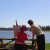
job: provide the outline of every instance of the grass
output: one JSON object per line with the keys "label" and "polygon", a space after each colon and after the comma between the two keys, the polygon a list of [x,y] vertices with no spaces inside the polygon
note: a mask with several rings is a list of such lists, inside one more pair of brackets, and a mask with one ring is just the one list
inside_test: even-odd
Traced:
{"label": "grass", "polygon": [[[50,43],[45,43],[45,50],[50,50]],[[28,44],[29,44],[29,43],[28,42]]]}
{"label": "grass", "polygon": [[50,50],[50,43],[45,43],[45,50]]}
{"label": "grass", "polygon": [[45,46],[45,50],[50,50],[50,43],[46,43]]}

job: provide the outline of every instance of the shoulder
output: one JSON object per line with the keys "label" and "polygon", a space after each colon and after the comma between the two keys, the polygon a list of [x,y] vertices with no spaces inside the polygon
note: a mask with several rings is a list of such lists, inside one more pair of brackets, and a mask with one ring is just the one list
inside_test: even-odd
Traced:
{"label": "shoulder", "polygon": [[33,30],[37,30],[41,29],[38,25],[34,25],[30,28]]}
{"label": "shoulder", "polygon": [[31,27],[36,28],[41,28],[37,25],[34,25]]}
{"label": "shoulder", "polygon": [[27,35],[27,33],[24,33],[24,35]]}

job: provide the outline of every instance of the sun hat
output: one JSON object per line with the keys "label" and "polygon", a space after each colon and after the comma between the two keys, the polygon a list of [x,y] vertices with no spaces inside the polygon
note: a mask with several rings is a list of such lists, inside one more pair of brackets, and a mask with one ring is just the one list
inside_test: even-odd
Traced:
{"label": "sun hat", "polygon": [[20,30],[25,31],[27,31],[27,29],[26,25],[22,25],[22,28],[21,26]]}

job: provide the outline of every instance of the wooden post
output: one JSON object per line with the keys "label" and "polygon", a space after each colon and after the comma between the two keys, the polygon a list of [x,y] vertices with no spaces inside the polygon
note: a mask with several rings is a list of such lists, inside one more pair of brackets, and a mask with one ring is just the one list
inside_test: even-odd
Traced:
{"label": "wooden post", "polygon": [[0,39],[1,42],[1,47],[4,47],[2,45],[4,44],[3,41],[3,39]]}

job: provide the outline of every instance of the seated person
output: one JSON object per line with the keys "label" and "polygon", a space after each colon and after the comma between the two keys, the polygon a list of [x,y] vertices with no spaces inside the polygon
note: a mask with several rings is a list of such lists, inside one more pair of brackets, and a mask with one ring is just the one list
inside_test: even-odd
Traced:
{"label": "seated person", "polygon": [[22,25],[22,27],[21,27],[19,32],[17,34],[17,38],[15,40],[15,46],[14,44],[15,50],[23,50],[25,43],[24,44],[25,40],[29,39],[26,37],[28,37],[26,33],[23,31],[27,31],[26,25]]}

